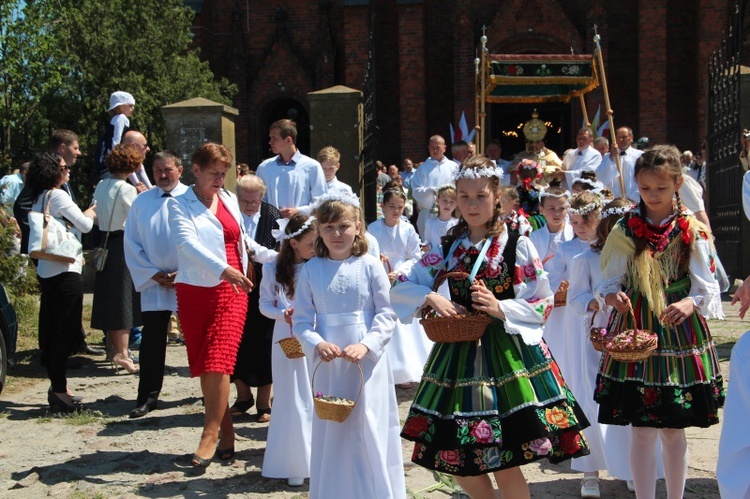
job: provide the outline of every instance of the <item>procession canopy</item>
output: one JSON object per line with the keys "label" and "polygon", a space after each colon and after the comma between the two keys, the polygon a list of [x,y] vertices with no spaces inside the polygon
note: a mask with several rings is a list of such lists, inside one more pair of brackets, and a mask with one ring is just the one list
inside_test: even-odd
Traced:
{"label": "procession canopy", "polygon": [[590,91],[599,86],[599,77],[596,65],[596,55],[509,54],[488,54],[487,59],[488,64],[486,85],[484,93],[487,103],[522,103],[567,102]]}

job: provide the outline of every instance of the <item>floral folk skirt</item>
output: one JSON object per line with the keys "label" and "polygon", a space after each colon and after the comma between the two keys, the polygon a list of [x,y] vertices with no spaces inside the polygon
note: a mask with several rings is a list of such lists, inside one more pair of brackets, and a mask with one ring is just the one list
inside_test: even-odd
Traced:
{"label": "floral folk skirt", "polygon": [[[660,324],[639,292],[630,292],[629,295],[640,326],[658,334],[658,346],[649,358],[640,362],[624,362],[616,361],[606,354],[602,357],[594,398],[600,404],[598,422],[606,424],[640,426],[662,428],[707,427],[718,423],[718,410],[723,404],[725,393],[718,359],[711,336],[704,318],[696,312],[681,324],[667,329]],[[685,278],[670,285],[665,291],[668,305],[687,297],[690,286],[689,278]],[[632,317],[614,311],[607,328],[612,332],[633,328]]]}
{"label": "floral folk skirt", "polygon": [[437,343],[430,353],[421,382],[401,434],[403,438],[415,442],[412,461],[426,468],[460,476],[476,476],[529,463],[544,458],[553,463],[590,454],[582,430],[590,425],[563,379],[543,340],[540,345],[525,345],[520,336],[507,334],[501,321],[493,320],[479,342]]}

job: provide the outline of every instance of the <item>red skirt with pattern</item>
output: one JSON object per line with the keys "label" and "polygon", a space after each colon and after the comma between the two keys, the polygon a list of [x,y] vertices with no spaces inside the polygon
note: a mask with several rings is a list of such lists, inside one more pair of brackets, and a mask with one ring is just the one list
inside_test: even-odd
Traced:
{"label": "red skirt with pattern", "polygon": [[[248,304],[247,294],[237,291],[228,283],[223,280],[220,285],[213,287],[204,287],[178,283],[176,287],[179,317],[186,346],[191,377],[195,377],[207,372],[212,372],[231,375],[234,371],[238,349],[242,338]],[[238,243],[240,235],[239,228],[229,213],[220,202],[217,215],[224,228],[227,263],[237,269],[242,270]]]}

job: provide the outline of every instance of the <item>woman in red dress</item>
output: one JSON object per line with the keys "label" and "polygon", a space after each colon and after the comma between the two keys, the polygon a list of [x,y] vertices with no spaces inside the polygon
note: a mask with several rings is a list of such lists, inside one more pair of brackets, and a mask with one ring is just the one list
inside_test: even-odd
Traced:
{"label": "woman in red dress", "polygon": [[178,311],[186,345],[191,376],[200,377],[205,409],[204,427],[200,443],[192,459],[192,466],[201,469],[208,467],[215,453],[222,461],[234,457],[234,431],[228,405],[230,387],[229,378],[233,372],[238,348],[242,336],[248,300],[246,293],[250,291],[252,283],[246,276],[248,261],[247,244],[256,254],[252,257],[261,262],[275,258],[276,253],[261,247],[245,235],[242,228],[240,212],[236,197],[223,188],[226,173],[232,162],[232,155],[224,145],[206,143],[192,155],[195,184],[181,196],[169,200],[171,243],[176,249],[178,258],[178,272],[175,280],[178,303]]}

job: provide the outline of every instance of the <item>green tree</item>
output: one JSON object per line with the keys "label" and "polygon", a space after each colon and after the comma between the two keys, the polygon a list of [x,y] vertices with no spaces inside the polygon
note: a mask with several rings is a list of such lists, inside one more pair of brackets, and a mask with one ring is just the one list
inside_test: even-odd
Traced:
{"label": "green tree", "polygon": [[65,70],[59,57],[59,51],[55,42],[54,27],[55,20],[36,1],[24,6],[17,0],[0,0],[0,96],[0,173],[7,173],[12,161],[18,162],[28,157],[45,127],[45,98],[61,84]]}
{"label": "green tree", "polygon": [[[24,55],[15,58],[27,65],[33,62],[32,71],[47,71],[35,85],[19,95],[15,88],[0,91],[22,101],[29,100],[34,106],[25,123],[35,118],[33,129],[26,130],[18,123],[25,117],[16,110],[10,127],[26,135],[30,150],[41,149],[52,128],[69,128],[79,135],[84,156],[72,173],[83,200],[90,194],[90,175],[97,139],[109,118],[106,112],[110,93],[117,90],[129,91],[136,98],[136,110],[131,119],[131,127],[146,133],[154,151],[165,146],[164,123],[160,108],[164,105],[199,96],[229,104],[237,89],[225,79],[217,80],[206,63],[200,60],[198,52],[190,49],[193,12],[184,6],[182,0],[107,0],[34,0],[27,3],[20,17],[15,0],[0,0],[3,4],[14,5],[16,15],[14,23],[4,15],[0,19],[0,24],[23,31],[26,39],[18,38],[12,30],[7,39],[25,47],[34,46],[34,57]],[[13,154],[18,150],[12,141],[7,149]],[[33,74],[29,69],[19,69],[20,74]]]}

